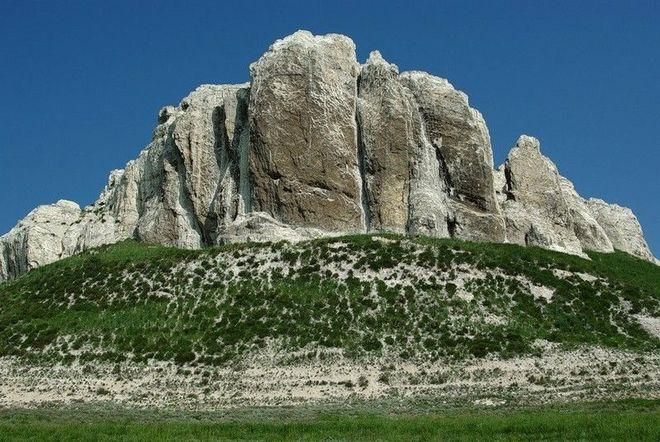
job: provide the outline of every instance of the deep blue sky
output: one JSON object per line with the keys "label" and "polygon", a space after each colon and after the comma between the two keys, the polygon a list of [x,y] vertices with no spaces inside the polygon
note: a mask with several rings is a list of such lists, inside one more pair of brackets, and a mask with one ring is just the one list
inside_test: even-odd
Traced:
{"label": "deep blue sky", "polygon": [[539,137],[544,150],[584,196],[597,196],[632,208],[637,213],[653,250],[660,254],[660,2],[654,1],[410,1],[400,2],[288,1],[284,2],[218,1],[54,1],[0,0],[0,233],[4,233],[35,206],[65,197],[86,205],[95,199],[112,168],[120,168],[148,143],[160,106],[176,103],[199,84],[248,81],[248,66],[276,39],[300,29],[348,34],[355,40],[360,62],[375,48],[402,70],[421,69],[446,78],[469,95],[472,105],[481,110],[489,126],[498,165],[521,132]]}

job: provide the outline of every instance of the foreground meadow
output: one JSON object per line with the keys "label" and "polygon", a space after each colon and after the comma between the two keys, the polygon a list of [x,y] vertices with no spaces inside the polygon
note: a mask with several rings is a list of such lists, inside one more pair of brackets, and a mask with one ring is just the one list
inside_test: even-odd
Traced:
{"label": "foreground meadow", "polygon": [[74,409],[6,410],[0,411],[0,440],[125,440],[129,441],[148,440],[401,440],[411,441],[448,440],[614,440],[656,441],[660,439],[660,401],[627,400],[629,401],[566,405],[554,407],[492,410],[485,409],[435,410],[431,413],[407,408],[406,412],[358,407],[357,410],[297,408],[279,409],[252,409],[212,414],[124,410]]}

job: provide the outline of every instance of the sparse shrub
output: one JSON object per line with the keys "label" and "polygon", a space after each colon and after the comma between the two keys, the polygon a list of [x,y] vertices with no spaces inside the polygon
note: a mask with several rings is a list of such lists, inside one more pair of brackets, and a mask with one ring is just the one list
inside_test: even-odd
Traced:
{"label": "sparse shrub", "polygon": [[194,352],[190,351],[183,351],[181,352],[176,354],[174,358],[174,362],[179,365],[182,365],[194,361],[196,357]]}
{"label": "sparse shrub", "polygon": [[100,387],[96,390],[96,394],[101,395],[110,395],[111,393],[112,392],[104,387]]}

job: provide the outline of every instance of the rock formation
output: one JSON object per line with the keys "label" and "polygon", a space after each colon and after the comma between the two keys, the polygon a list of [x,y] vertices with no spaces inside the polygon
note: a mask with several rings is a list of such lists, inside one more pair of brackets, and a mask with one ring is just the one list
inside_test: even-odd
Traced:
{"label": "rock formation", "polygon": [[493,157],[488,130],[480,113],[469,106],[467,96],[462,92],[457,90],[446,80],[421,72],[406,72],[401,75],[401,80],[410,89],[414,96],[423,119],[425,137],[436,157],[447,195],[448,229],[450,235],[467,239],[500,242],[505,241],[504,222],[495,198],[493,183]]}
{"label": "rock formation", "polygon": [[74,251],[65,245],[66,232],[79,221],[81,212],[80,207],[75,203],[69,201],[61,200],[52,205],[38,207],[31,212],[22,220],[7,234],[3,236],[0,242],[0,281],[15,276],[69,255]]}
{"label": "rock formation", "polygon": [[361,182],[358,161],[356,107],[359,66],[356,60],[354,43],[347,37],[338,35],[314,36],[306,32],[299,32],[273,44],[261,58],[250,66],[252,81],[249,110],[250,130],[250,175],[252,187],[251,209],[265,212],[282,222],[300,227],[318,227],[330,231],[361,231],[364,225],[361,198]]}
{"label": "rock formation", "polygon": [[590,212],[604,231],[614,248],[651,261],[656,261],[645,240],[643,234],[640,224],[632,211],[628,208],[613,204],[609,204],[599,199],[591,198],[585,202]]}
{"label": "rock formation", "polygon": [[502,202],[507,230],[506,237],[511,242],[526,245],[535,245],[576,254],[580,254],[582,250],[580,241],[575,233],[569,203],[562,190],[562,179],[555,165],[546,157],[541,154],[539,141],[535,138],[523,135],[510,152],[504,165],[505,185],[503,192],[507,198]]}
{"label": "rock formation", "polygon": [[383,231],[534,245],[584,256],[584,250],[610,252],[615,248],[654,262],[635,215],[628,209],[595,200],[584,200],[541,152],[539,141],[522,135],[503,166],[495,171],[489,133],[482,115],[470,106],[466,95],[445,80],[422,72],[402,72],[374,51],[363,66],[356,61],[354,42],[342,35],[314,36],[304,30],[275,42],[261,58],[250,66],[251,82],[237,85],[204,85],[196,89],[176,107],[168,106],[159,112],[151,143],[122,170],[113,171],[97,202],[83,209],[68,200],[37,208],[0,240],[0,281],[90,248],[129,238],[187,248],[240,241],[297,240],[335,234]]}

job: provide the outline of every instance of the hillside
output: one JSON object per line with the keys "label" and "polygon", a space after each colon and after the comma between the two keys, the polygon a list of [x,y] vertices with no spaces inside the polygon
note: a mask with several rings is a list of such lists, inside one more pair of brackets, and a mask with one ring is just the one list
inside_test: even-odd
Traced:
{"label": "hillside", "polygon": [[660,267],[624,253],[589,253],[590,260],[533,247],[392,235],[357,235],[295,243],[234,244],[197,250],[184,250],[129,241],[103,247],[39,268],[0,286],[0,405],[30,405],[62,401],[107,401],[144,406],[175,405],[186,408],[381,399],[401,397],[449,401],[505,402],[524,397],[526,402],[622,397],[658,397],[660,376]]}

